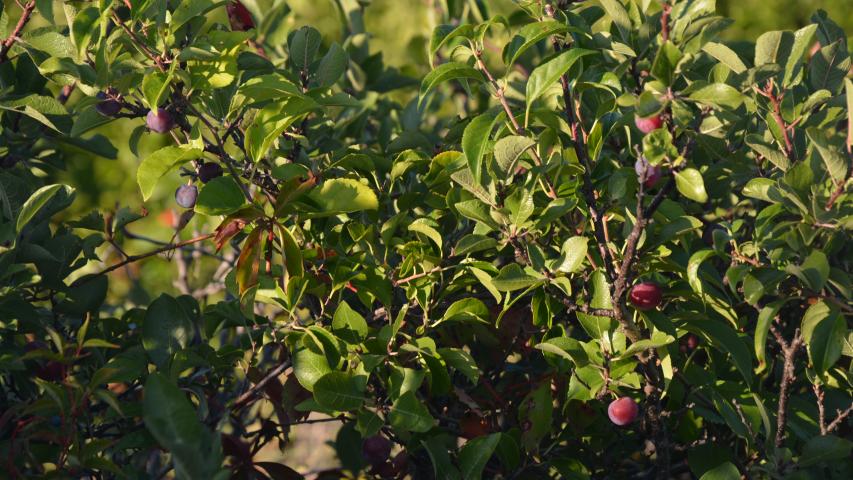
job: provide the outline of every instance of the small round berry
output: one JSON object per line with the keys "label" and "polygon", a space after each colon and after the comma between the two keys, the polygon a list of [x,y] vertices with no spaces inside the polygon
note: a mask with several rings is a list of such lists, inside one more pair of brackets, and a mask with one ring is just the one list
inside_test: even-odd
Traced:
{"label": "small round berry", "polygon": [[632,288],[629,294],[629,300],[638,310],[649,310],[655,308],[661,303],[662,297],[662,292],[660,286],[652,282],[644,282],[636,285]]}
{"label": "small round berry", "polygon": [[642,155],[635,163],[635,171],[637,174],[639,179],[646,179],[642,182],[646,188],[649,189],[655,186],[662,176],[662,170],[660,166],[650,164]]}
{"label": "small round berry", "polygon": [[122,104],[116,99],[107,95],[103,92],[99,92],[96,96],[100,101],[94,108],[102,115],[109,117],[115,116],[122,108]]}
{"label": "small round berry", "polygon": [[362,446],[362,452],[363,456],[370,464],[375,466],[383,464],[388,460],[390,455],[392,446],[390,441],[381,435],[375,435],[364,440]]}
{"label": "small round berry", "polygon": [[247,31],[255,27],[254,21],[249,11],[239,0],[236,0],[229,3],[226,8],[232,30],[239,31]]}
{"label": "small round berry", "polygon": [[635,117],[635,124],[638,129],[645,134],[647,134],[659,128],[664,124],[660,115],[654,115],[649,117]]}
{"label": "small round berry", "polygon": [[65,376],[65,369],[63,364],[57,361],[48,361],[47,363],[37,368],[35,372],[37,377],[45,381],[56,382],[63,380]]}
{"label": "small round berry", "polygon": [[176,190],[175,195],[176,203],[183,208],[193,208],[196,202],[198,194],[198,190],[196,186],[192,185],[182,185]]}
{"label": "small round berry", "polygon": [[639,414],[639,406],[630,397],[621,397],[609,404],[608,409],[608,416],[613,423],[620,426],[624,426],[633,422]]}
{"label": "small round berry", "polygon": [[213,162],[208,162],[201,165],[198,170],[198,177],[201,182],[206,183],[215,178],[222,176],[223,170],[220,164]]}
{"label": "small round berry", "polygon": [[175,124],[174,120],[169,112],[162,108],[158,108],[157,110],[150,110],[146,117],[146,123],[149,129],[157,133],[165,133],[174,128]]}

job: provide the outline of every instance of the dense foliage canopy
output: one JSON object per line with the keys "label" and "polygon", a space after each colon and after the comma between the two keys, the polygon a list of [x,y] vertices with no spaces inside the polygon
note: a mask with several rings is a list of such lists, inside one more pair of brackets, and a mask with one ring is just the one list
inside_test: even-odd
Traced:
{"label": "dense foliage canopy", "polygon": [[[0,14],[0,469],[12,478],[302,478],[295,462],[259,460],[256,453],[270,444],[285,449],[294,425],[330,421],[340,425],[334,447],[340,464],[319,466],[321,478],[829,478],[852,478],[850,426],[853,345],[850,231],[853,227],[853,77],[846,33],[821,10],[801,30],[765,32],[754,44],[728,43],[720,36],[731,22],[716,13],[714,0],[519,0],[495,13],[489,0],[425,1],[434,27],[422,76],[386,65],[364,26],[370,0],[335,0],[342,37],[331,40],[311,26],[295,25],[286,1],[24,1]],[[137,159],[127,172],[139,188],[112,208],[80,213],[74,198],[96,177],[72,186],[55,181],[82,156],[108,166],[122,150]],[[153,298],[137,282],[142,270],[165,260],[176,266],[171,279]],[[175,235],[158,239],[139,227],[158,217]]]}

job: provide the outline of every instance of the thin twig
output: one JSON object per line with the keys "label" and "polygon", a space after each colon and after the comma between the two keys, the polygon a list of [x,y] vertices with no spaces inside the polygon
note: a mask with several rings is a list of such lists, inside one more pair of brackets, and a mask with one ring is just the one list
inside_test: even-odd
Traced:
{"label": "thin twig", "polygon": [[247,391],[237,398],[234,405],[233,410],[238,410],[247,404],[270,382],[280,375],[291,366],[290,360],[287,360],[270,370],[259,382],[254,385]]}
{"label": "thin twig", "polygon": [[4,40],[0,46],[0,64],[4,63],[8,58],[8,53],[11,48],[18,39],[22,31],[30,19],[35,6],[35,1],[31,1],[23,6],[22,14],[13,30],[8,37]]}
{"label": "thin twig", "polygon": [[567,312],[572,312],[576,311],[590,315],[607,317],[612,318],[614,317],[614,311],[611,309],[593,308],[586,305],[578,304],[563,295],[556,296],[567,309]]}
{"label": "thin twig", "polygon": [[174,250],[189,245],[213,238],[217,233],[210,233],[181,242],[170,244],[143,254],[130,256],[123,261],[115,264],[102,270],[91,276],[82,277],[73,283],[72,286],[80,286],[98,277],[120,268],[128,264],[165,252]]}
{"label": "thin twig", "polygon": [[789,394],[789,387],[796,379],[796,374],[794,362],[797,353],[803,343],[799,328],[796,330],[793,338],[790,343],[786,341],[782,335],[775,327],[771,325],[770,330],[773,334],[783,353],[783,375],[780,384],[780,388],[777,413],[777,427],[775,439],[775,447],[781,447],[784,441],[787,418],[787,406]]}
{"label": "thin twig", "polygon": [[845,411],[837,410],[837,417],[828,425],[826,429],[827,433],[831,433],[840,426],[843,421],[853,412],[853,402]]}
{"label": "thin twig", "polygon": [[672,8],[670,1],[666,0],[662,7],[663,9],[660,22],[661,22],[661,29],[662,43],[666,43],[669,39],[670,29],[669,20]]}

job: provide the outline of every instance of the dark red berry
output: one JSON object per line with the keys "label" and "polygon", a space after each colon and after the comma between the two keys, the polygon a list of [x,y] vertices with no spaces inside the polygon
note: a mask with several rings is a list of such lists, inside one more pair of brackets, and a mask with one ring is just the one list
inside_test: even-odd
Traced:
{"label": "dark red berry", "polygon": [[637,417],[639,410],[638,404],[628,397],[622,397],[610,403],[608,407],[608,416],[613,423],[620,426],[624,426],[633,422]]}
{"label": "dark red berry", "polygon": [[636,285],[632,288],[629,294],[629,299],[632,305],[633,305],[640,310],[649,310],[655,308],[661,303],[662,295],[661,289],[657,284],[650,282],[644,282]]}
{"label": "dark red berry", "polygon": [[65,368],[63,364],[57,361],[50,361],[38,367],[35,372],[37,377],[45,381],[56,382],[63,380],[65,376]]}
{"label": "dark red berry", "polygon": [[208,162],[201,165],[198,170],[198,176],[201,182],[206,183],[215,178],[222,176],[223,170],[220,164],[213,162]]}
{"label": "dark red berry", "polygon": [[176,203],[183,208],[193,208],[196,202],[198,194],[198,190],[196,186],[192,185],[182,185],[176,190],[175,195]]}
{"label": "dark red berry", "polygon": [[662,176],[662,171],[661,167],[649,163],[644,157],[640,157],[635,163],[635,171],[637,174],[639,179],[643,181],[644,186],[648,189],[653,187],[659,181]]}
{"label": "dark red berry", "polygon": [[166,133],[176,126],[174,120],[169,112],[162,108],[157,108],[159,109],[149,111],[146,117],[146,123],[149,129],[157,133]]}
{"label": "dark red berry", "polygon": [[226,7],[226,9],[232,30],[241,31],[247,31],[255,27],[254,21],[248,9],[238,0],[229,3]]}
{"label": "dark red berry", "polygon": [[655,115],[650,117],[635,117],[635,124],[640,131],[646,134],[661,127],[663,123],[662,119],[660,115]]}
{"label": "dark red berry", "polygon": [[390,441],[386,438],[380,435],[376,435],[363,440],[362,451],[363,456],[371,465],[375,466],[384,464],[389,458],[392,446]]}
{"label": "dark red berry", "polygon": [[109,96],[102,92],[98,92],[96,97],[101,100],[95,107],[100,114],[109,117],[114,117],[122,108],[122,104],[115,98]]}

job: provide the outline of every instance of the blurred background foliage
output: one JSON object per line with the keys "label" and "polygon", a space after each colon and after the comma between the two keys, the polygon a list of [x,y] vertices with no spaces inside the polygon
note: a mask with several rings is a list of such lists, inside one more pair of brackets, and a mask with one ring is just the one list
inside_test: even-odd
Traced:
{"label": "blurred background foliage", "polygon": [[[96,208],[102,211],[114,211],[121,207],[129,207],[134,213],[146,208],[150,216],[132,225],[135,233],[167,242],[172,234],[171,222],[180,214],[174,209],[173,192],[182,181],[175,172],[167,184],[159,187],[152,198],[143,204],[135,179],[138,158],[128,150],[128,138],[141,119],[119,119],[96,131],[111,139],[118,151],[115,160],[107,161],[83,152],[71,152],[66,171],[48,173],[57,177],[51,180],[77,187],[77,200],[67,216],[78,216]],[[364,19],[366,31],[371,32],[370,47],[373,52],[382,52],[386,64],[396,67],[405,75],[420,78],[429,71],[427,46],[432,30],[439,23],[434,4],[441,0],[359,0],[367,6]],[[795,29],[806,25],[810,16],[818,9],[824,9],[846,32],[853,32],[853,0],[716,0],[719,14],[733,19],[734,23],[724,35],[730,42],[753,41],[763,32],[775,29]],[[135,265],[124,272],[129,281],[122,282],[114,275],[110,290],[111,302],[124,298],[126,306],[148,302],[164,292],[176,293],[172,284],[175,268],[173,263],[155,259]],[[287,31],[309,24],[321,31],[325,42],[341,41],[343,24],[340,12],[331,0],[286,0],[292,12],[286,17]],[[476,0],[492,14],[510,15],[519,11],[514,0]],[[140,157],[168,144],[166,136],[144,135],[139,146]],[[201,284],[209,281],[215,261],[211,261],[208,269],[203,261],[194,263],[198,270],[192,272],[191,279]],[[12,24],[18,19],[20,9],[13,0],[4,0],[7,21]],[[417,95],[417,88],[394,91],[395,98],[404,104]],[[205,220],[196,218],[191,222],[188,233],[209,231],[214,226],[199,224]],[[151,250],[151,243],[139,241],[133,254]],[[37,19],[28,25],[28,31],[45,26],[44,19]],[[211,13],[220,21],[227,24],[224,8]],[[104,261],[117,260],[116,252],[107,251],[101,256]],[[261,8],[272,4],[274,0],[255,0]],[[57,14],[57,21],[62,21],[62,14]]]}

